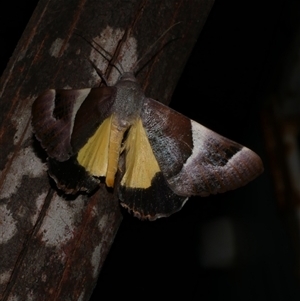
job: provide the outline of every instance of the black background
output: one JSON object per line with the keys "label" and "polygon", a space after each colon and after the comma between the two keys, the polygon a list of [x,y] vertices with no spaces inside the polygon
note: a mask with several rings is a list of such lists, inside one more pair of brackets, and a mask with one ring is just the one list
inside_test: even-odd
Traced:
{"label": "black background", "polygon": [[[265,103],[265,94],[280,76],[280,64],[290,44],[293,34],[298,28],[289,22],[298,1],[287,0],[261,1],[216,0],[214,6],[176,89],[171,106],[182,113],[225,136],[249,147],[257,152],[263,159],[265,166],[265,173],[247,186],[232,192],[206,198],[191,198],[180,212],[166,219],[162,219],[155,222],[141,222],[124,211],[124,219],[99,278],[99,284],[94,292],[92,300],[120,297],[136,300],[153,298],[160,299],[184,298],[186,300],[299,300],[300,295],[298,281],[294,275],[295,255],[290,240],[278,210],[270,178],[261,125],[261,111]],[[201,261],[201,236],[203,225],[224,218],[231,221],[235,231],[236,255],[233,266],[206,268]],[[9,58],[32,13],[37,1],[10,1],[2,11],[0,21],[1,29],[0,72],[4,69]]]}

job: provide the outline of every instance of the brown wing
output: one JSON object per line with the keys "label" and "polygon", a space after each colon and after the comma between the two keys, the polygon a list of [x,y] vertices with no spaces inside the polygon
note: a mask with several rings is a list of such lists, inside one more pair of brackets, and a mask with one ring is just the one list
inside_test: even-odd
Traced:
{"label": "brown wing", "polygon": [[101,87],[94,89],[70,90],[49,90],[40,95],[33,104],[32,111],[32,125],[36,136],[49,156],[48,160],[49,174],[55,181],[59,189],[61,189],[67,194],[75,194],[79,191],[91,192],[96,189],[100,181],[99,179],[94,177],[78,164],[77,157],[77,153],[80,149],[94,133],[101,124],[111,113],[111,108],[114,101],[115,87]]}
{"label": "brown wing", "polygon": [[94,89],[68,90],[47,90],[36,99],[32,108],[32,124],[36,137],[40,141],[42,146],[46,151],[49,157],[54,158],[61,162],[66,160],[77,151],[79,147],[83,145],[96,129],[103,120],[108,116],[115,91],[114,87],[103,87]]}
{"label": "brown wing", "polygon": [[187,196],[196,195],[205,196],[235,189],[246,184],[260,174],[263,170],[263,165],[259,156],[249,149],[239,144],[219,135],[196,122],[190,119],[162,104],[151,99],[147,99],[142,110],[142,121],[152,148],[161,170],[172,190],[177,194],[183,196]]}

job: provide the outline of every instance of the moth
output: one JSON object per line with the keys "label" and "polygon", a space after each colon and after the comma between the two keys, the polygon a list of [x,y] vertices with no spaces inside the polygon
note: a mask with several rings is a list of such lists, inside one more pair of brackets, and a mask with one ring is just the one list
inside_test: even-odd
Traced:
{"label": "moth", "polygon": [[[32,107],[32,124],[35,135],[48,155],[48,174],[55,180],[57,187],[66,194],[93,193],[104,178],[107,187],[117,189],[121,205],[129,210],[138,218],[152,220],[170,215],[180,210],[191,195],[206,196],[235,189],[248,183],[263,171],[262,161],[253,151],[212,131],[198,123],[145,95],[133,72],[124,72],[115,85],[75,90],[47,90],[36,99]],[[120,174],[120,180],[116,182],[116,174]]]}

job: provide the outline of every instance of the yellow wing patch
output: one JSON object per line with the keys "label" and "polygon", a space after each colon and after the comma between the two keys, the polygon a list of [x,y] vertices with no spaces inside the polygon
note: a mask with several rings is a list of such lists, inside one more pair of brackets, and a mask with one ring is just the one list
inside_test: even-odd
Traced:
{"label": "yellow wing patch", "polygon": [[112,115],[104,120],[94,135],[93,135],[79,152],[77,158],[79,164],[83,166],[88,172],[97,177],[104,176],[106,177],[106,184],[109,188],[114,186],[115,175],[117,171],[122,142],[124,134],[127,128],[119,128],[114,115]]}
{"label": "yellow wing patch", "polygon": [[88,172],[95,176],[106,176],[108,163],[109,146],[112,120],[112,116],[108,117],[110,118],[105,119],[94,135],[92,136],[79,152],[77,158],[79,164],[83,166]]}
{"label": "yellow wing patch", "polygon": [[127,138],[125,142],[126,160],[126,171],[121,181],[121,185],[130,188],[140,188],[145,189],[151,186],[151,182],[155,175],[160,169],[151,147],[146,133],[143,126],[141,119],[139,118],[135,124],[131,126]]}
{"label": "yellow wing patch", "polygon": [[[114,115],[111,115],[109,118],[105,119],[94,135],[88,141],[79,152],[77,157],[78,163],[84,167],[91,175],[99,177],[106,176],[106,184],[109,188],[114,186],[115,175],[117,171],[122,142],[124,135],[126,129],[120,130],[114,122]],[[154,155],[140,118],[130,127],[124,147],[126,152],[126,171],[121,181],[121,185],[132,188],[141,188],[145,189],[151,186],[151,182],[155,175],[160,169]]]}

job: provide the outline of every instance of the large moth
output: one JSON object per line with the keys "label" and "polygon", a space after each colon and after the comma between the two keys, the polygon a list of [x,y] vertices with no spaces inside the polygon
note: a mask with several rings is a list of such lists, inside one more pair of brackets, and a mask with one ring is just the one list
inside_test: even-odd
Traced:
{"label": "large moth", "polygon": [[[181,209],[188,198],[193,195],[205,196],[232,190],[244,185],[259,175],[264,170],[260,157],[249,149],[239,144],[219,135],[187,117],[152,99],[146,97],[133,72],[124,72],[115,85],[77,90],[47,90],[35,100],[32,109],[32,124],[35,134],[48,156],[49,175],[55,180],[57,187],[67,194],[75,194],[79,192],[93,193],[105,177],[105,186],[117,189],[121,204],[139,218],[153,220],[160,217],[168,216]],[[116,183],[116,173],[121,173],[120,181]]]}

